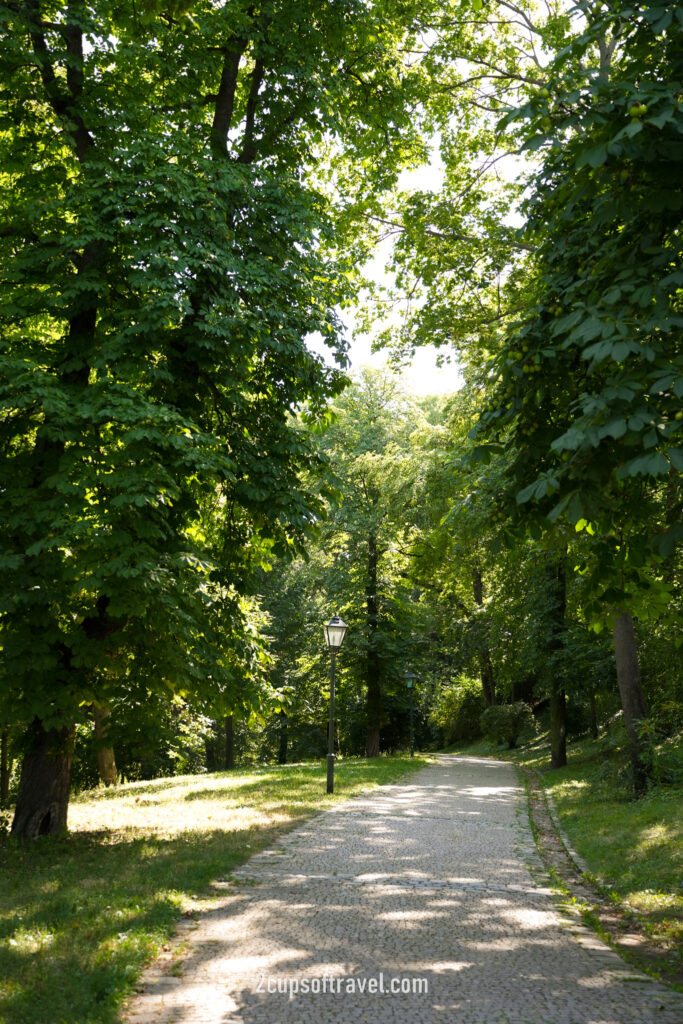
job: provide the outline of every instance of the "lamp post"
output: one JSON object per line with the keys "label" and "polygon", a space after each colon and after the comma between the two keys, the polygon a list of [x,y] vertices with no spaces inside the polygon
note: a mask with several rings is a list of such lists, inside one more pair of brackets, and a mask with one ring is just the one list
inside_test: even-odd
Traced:
{"label": "lamp post", "polygon": [[414,684],[418,677],[413,672],[409,670],[405,672],[406,684],[410,693],[410,754],[411,758],[414,757]]}
{"label": "lamp post", "polygon": [[334,764],[335,760],[334,747],[335,680],[335,660],[337,652],[342,646],[348,627],[339,616],[334,615],[329,622],[324,625],[324,630],[327,647],[330,653],[331,665],[330,711],[329,726],[327,765],[327,793],[331,795],[334,791]]}

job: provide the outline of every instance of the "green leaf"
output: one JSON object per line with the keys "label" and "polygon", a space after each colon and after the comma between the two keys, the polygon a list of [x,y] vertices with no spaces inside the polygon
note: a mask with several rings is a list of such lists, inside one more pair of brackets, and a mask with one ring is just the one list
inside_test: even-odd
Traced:
{"label": "green leaf", "polygon": [[654,453],[653,454],[641,456],[630,460],[623,465],[617,472],[617,476],[621,479],[641,475],[647,475],[655,477],[664,475],[668,473],[670,468],[669,462],[662,453]]}
{"label": "green leaf", "polygon": [[674,468],[680,471],[683,471],[683,449],[673,449],[671,448],[667,450],[666,454]]}
{"label": "green leaf", "polygon": [[613,419],[600,430],[601,436],[609,436],[617,439],[623,436],[627,431],[627,425],[625,419],[622,417],[618,417]]}
{"label": "green leaf", "polygon": [[578,169],[588,165],[594,168],[602,165],[607,160],[607,152],[605,144],[600,145],[581,152],[578,157],[575,164]]}

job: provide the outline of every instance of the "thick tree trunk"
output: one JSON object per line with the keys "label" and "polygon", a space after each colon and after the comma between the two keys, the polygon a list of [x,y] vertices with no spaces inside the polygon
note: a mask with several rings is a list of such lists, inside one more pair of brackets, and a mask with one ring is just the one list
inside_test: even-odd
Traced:
{"label": "thick tree trunk", "polygon": [[[494,706],[496,701],[494,672],[490,654],[487,632],[485,628],[478,638],[478,655],[484,702],[486,707]],[[474,600],[478,608],[482,608],[484,603],[483,594],[483,580],[479,566],[475,565],[472,572]]]}
{"label": "thick tree trunk", "polygon": [[[551,769],[557,769],[567,765],[566,746],[566,702],[564,680],[556,675],[551,681],[550,712]],[[566,579],[565,554],[550,569],[554,592],[555,602],[552,610],[550,647],[551,653],[558,655],[565,645],[566,617]]]}
{"label": "thick tree trunk", "polygon": [[285,712],[281,711],[279,715],[280,720],[279,735],[278,763],[283,765],[287,764],[288,758],[288,720]]}
{"label": "thick tree trunk", "polygon": [[14,818],[11,829],[12,834],[19,837],[32,839],[42,835],[60,835],[66,832],[74,732],[73,727],[46,731],[36,719],[29,730],[29,745],[23,759],[19,788]]}
{"label": "thick tree trunk", "polygon": [[9,794],[9,785],[11,769],[11,762],[9,756],[9,733],[7,729],[3,729],[0,733],[0,805],[4,805],[8,802]]}
{"label": "thick tree trunk", "polygon": [[371,758],[378,757],[380,752],[380,729],[377,727],[373,728],[368,728],[366,738],[366,757]]}
{"label": "thick tree trunk", "polygon": [[632,618],[627,612],[620,612],[616,618],[613,633],[618,684],[624,716],[624,721],[630,743],[630,755],[633,771],[635,792],[640,795],[646,791],[648,782],[648,769],[644,739],[640,733],[639,724],[647,718],[646,704],[642,689],[640,670]]}
{"label": "thick tree trunk", "polygon": [[112,746],[107,743],[111,710],[108,706],[101,706],[93,705],[94,729],[97,750],[98,770],[101,781],[107,786],[115,785],[117,781],[117,771],[114,750]]}
{"label": "thick tree trunk", "polygon": [[379,617],[378,604],[378,553],[376,536],[371,533],[368,537],[368,571],[366,595],[366,605],[368,632],[368,642],[366,660],[366,672],[367,694],[366,705],[367,721],[366,754],[369,759],[379,756],[380,748],[380,733],[382,709],[381,676],[380,662],[376,644]]}
{"label": "thick tree trunk", "polygon": [[232,714],[225,717],[225,770],[233,770],[235,766],[234,733],[234,720]]}

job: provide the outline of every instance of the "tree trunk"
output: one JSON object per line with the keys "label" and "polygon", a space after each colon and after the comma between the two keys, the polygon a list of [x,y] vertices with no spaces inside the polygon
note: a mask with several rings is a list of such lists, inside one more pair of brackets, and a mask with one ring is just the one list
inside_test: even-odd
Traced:
{"label": "tree trunk", "polygon": [[551,694],[550,703],[550,730],[551,752],[551,768],[556,769],[567,765],[566,744],[566,698],[564,689],[557,689]]}
{"label": "tree trunk", "polygon": [[[481,635],[477,635],[478,651],[478,656],[484,701],[486,707],[494,706],[496,702],[495,683],[486,626],[481,631]],[[478,608],[482,608],[484,604],[483,595],[483,580],[479,566],[475,565],[472,572],[474,600]]]}
{"label": "tree trunk", "polygon": [[[550,727],[551,769],[557,769],[567,765],[566,746],[566,699],[563,679],[555,675],[551,682],[550,709]],[[565,644],[566,618],[566,549],[562,556],[550,569],[555,598],[555,602],[552,612],[549,649],[552,656],[560,654]]]}
{"label": "tree trunk", "polygon": [[109,721],[111,714],[110,706],[101,706],[93,705],[94,729],[96,743],[99,777],[106,786],[115,785],[117,781],[117,773],[114,749],[107,741],[109,729]]}
{"label": "tree trunk", "polygon": [[590,720],[590,732],[593,739],[598,739],[599,732],[597,714],[597,702],[595,693],[591,691],[589,698]]}
{"label": "tree trunk", "polygon": [[648,780],[648,771],[645,742],[639,730],[639,724],[647,718],[647,711],[642,687],[638,656],[632,618],[627,612],[620,612],[617,617],[614,626],[613,634],[618,683],[626,728],[630,743],[630,755],[633,771],[635,792],[641,796],[647,788]]}
{"label": "tree trunk", "polygon": [[366,757],[371,758],[378,757],[380,752],[380,729],[377,727],[372,728],[368,727],[366,738]]}
{"label": "tree trunk", "polygon": [[0,733],[0,805],[4,805],[8,802],[9,794],[9,785],[11,769],[11,762],[9,756],[9,734],[7,729],[3,729]]}
{"label": "tree trunk", "polygon": [[12,834],[19,837],[32,839],[42,835],[61,835],[66,831],[74,732],[74,727],[48,730],[44,729],[41,722],[36,719],[29,730],[29,745],[23,759],[19,788],[14,818],[11,829]]}
{"label": "tree trunk", "polygon": [[281,711],[279,715],[280,720],[279,735],[278,764],[286,765],[288,758],[288,720],[285,712]]}
{"label": "tree trunk", "polygon": [[382,709],[381,676],[380,662],[377,647],[377,635],[379,615],[377,582],[378,570],[378,558],[377,541],[375,535],[370,533],[368,537],[368,573],[366,595],[366,603],[368,634],[368,642],[366,660],[366,672],[367,694],[366,705],[367,721],[366,754],[369,759],[379,756],[380,748],[380,733]]}
{"label": "tree trunk", "polygon": [[488,648],[484,651],[479,651],[480,674],[485,705],[487,707],[495,706],[496,701],[495,686],[495,682],[492,663],[490,657],[490,653]]}
{"label": "tree trunk", "polygon": [[529,675],[521,679],[515,679],[512,684],[512,702],[523,701],[531,706],[534,704],[534,694],[537,683],[535,676]]}
{"label": "tree trunk", "polygon": [[234,720],[232,714],[225,717],[225,769],[230,770],[234,769],[235,765],[234,736]]}

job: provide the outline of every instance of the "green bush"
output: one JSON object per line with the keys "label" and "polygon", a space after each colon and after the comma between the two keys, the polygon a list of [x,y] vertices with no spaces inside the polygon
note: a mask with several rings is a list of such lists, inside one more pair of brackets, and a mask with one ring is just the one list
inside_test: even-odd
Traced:
{"label": "green bush", "polygon": [[443,730],[444,743],[448,744],[458,740],[472,740],[480,738],[482,734],[480,720],[484,706],[481,682],[463,674],[457,677],[452,684],[440,692],[429,717],[430,724]]}
{"label": "green bush", "polygon": [[480,717],[480,725],[484,734],[491,742],[500,743],[506,742],[509,749],[515,748],[521,735],[526,732],[535,732],[535,721],[530,707],[521,700],[512,704],[495,706],[486,709]]}
{"label": "green bush", "polygon": [[683,730],[683,702],[672,699],[666,699],[652,705],[649,717],[659,738],[674,737]]}

